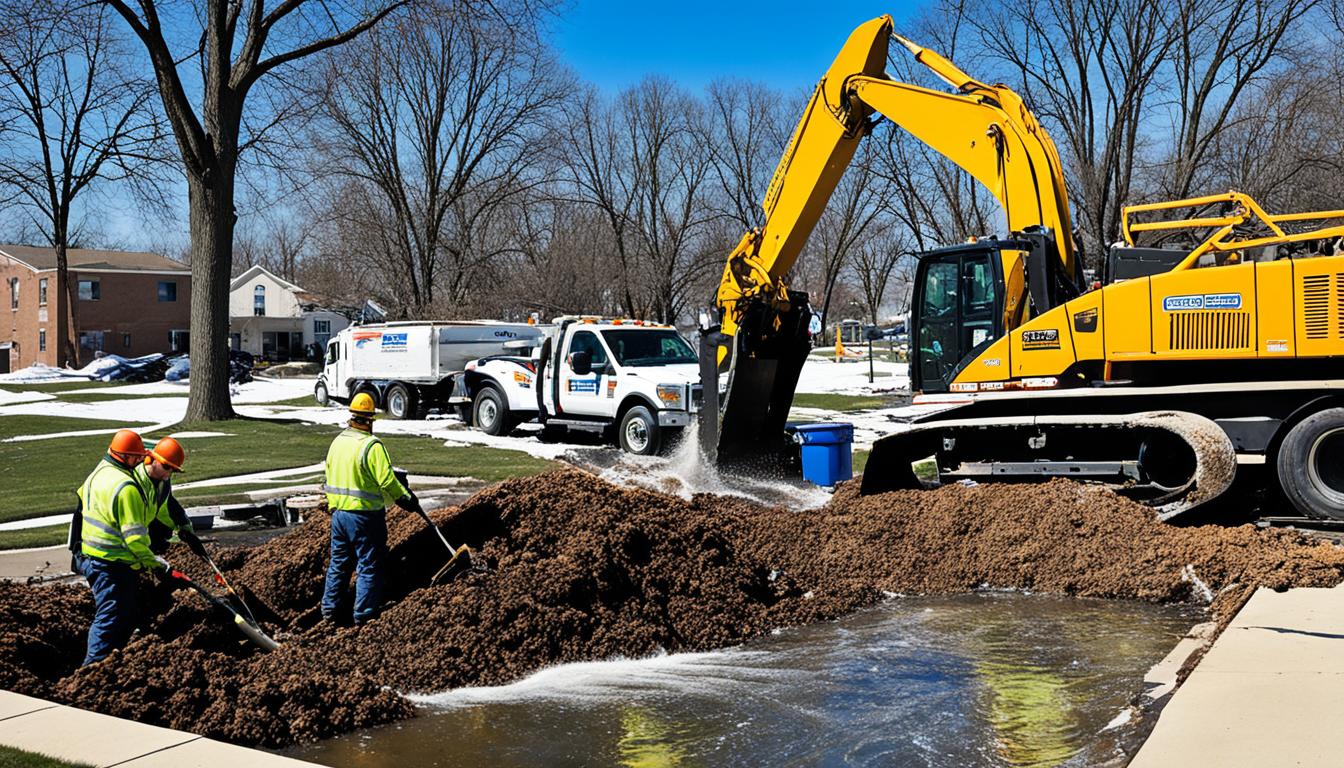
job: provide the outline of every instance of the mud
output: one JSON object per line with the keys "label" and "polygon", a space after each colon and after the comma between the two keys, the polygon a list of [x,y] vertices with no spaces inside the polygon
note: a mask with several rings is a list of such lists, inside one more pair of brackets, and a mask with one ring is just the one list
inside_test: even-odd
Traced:
{"label": "mud", "polygon": [[[249,587],[249,600],[266,630],[286,644],[279,653],[259,653],[197,597],[184,592],[127,647],[96,666],[77,671],[92,602],[83,588],[0,587],[0,686],[238,743],[278,746],[413,716],[413,708],[396,693],[508,682],[552,663],[729,646],[777,627],[829,619],[897,593],[947,594],[987,587],[1154,601],[1204,601],[1211,594],[1213,615],[1225,622],[1255,587],[1332,586],[1344,575],[1344,550],[1285,531],[1214,527],[1178,528],[1156,522],[1150,510],[1105,491],[1059,480],[1043,486],[960,486],[859,497],[856,482],[842,487],[828,506],[802,512],[705,494],[686,500],[647,491],[620,488],[580,472],[568,471],[493,485],[459,506],[430,513],[452,543],[470,543],[480,568],[442,586],[425,587],[447,554],[423,521],[398,509],[389,513],[389,607],[369,626],[338,628],[316,621],[328,544],[325,514],[260,547],[219,551],[216,559],[235,584]],[[177,548],[168,557],[207,584],[208,570]]]}

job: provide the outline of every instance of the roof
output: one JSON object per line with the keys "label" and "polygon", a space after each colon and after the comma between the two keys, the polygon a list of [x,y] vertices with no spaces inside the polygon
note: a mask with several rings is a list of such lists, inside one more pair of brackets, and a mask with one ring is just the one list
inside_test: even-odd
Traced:
{"label": "roof", "polygon": [[[67,262],[70,268],[90,270],[139,271],[191,273],[189,267],[179,262],[157,254],[145,252],[86,249],[67,249]],[[47,271],[57,269],[55,248],[18,245],[0,245],[0,255],[6,256],[27,266],[34,271]]]}
{"label": "roof", "polygon": [[260,265],[253,265],[232,280],[230,284],[230,291],[235,290],[260,274],[264,274],[283,287],[289,290],[299,293],[305,293],[304,289],[276,275]]}

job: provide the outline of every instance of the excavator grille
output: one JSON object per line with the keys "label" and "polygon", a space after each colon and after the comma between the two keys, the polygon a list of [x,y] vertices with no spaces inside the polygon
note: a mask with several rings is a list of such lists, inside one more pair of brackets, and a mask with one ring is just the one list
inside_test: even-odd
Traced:
{"label": "excavator grille", "polygon": [[1303,308],[1303,325],[1307,339],[1325,339],[1329,337],[1330,315],[1330,298],[1331,290],[1329,274],[1303,275],[1302,282]]}
{"label": "excavator grille", "polygon": [[1238,311],[1195,311],[1171,313],[1170,318],[1170,349],[1179,350],[1223,349],[1227,350],[1252,349],[1250,313]]}

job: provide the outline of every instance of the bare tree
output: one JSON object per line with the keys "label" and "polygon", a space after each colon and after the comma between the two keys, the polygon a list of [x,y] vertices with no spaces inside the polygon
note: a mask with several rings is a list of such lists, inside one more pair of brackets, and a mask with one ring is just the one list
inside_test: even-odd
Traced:
{"label": "bare tree", "polygon": [[518,215],[512,203],[545,178],[540,169],[548,122],[570,90],[570,82],[525,25],[531,16],[520,7],[503,16],[478,14],[454,2],[424,4],[331,58],[321,75],[328,84],[318,128],[312,134],[319,170],[348,189],[362,205],[339,209],[349,227],[374,229],[382,233],[371,256],[387,277],[388,293],[405,312],[418,317],[436,308],[450,312],[466,303],[498,261],[516,250],[513,228],[499,221]]}
{"label": "bare tree", "polygon": [[822,215],[803,253],[800,268],[809,279],[804,285],[812,295],[813,307],[817,309],[816,294],[821,293],[820,315],[823,326],[828,321],[840,278],[849,271],[852,260],[864,245],[878,238],[892,223],[887,213],[892,187],[889,179],[876,172],[876,160],[881,150],[880,144],[869,141],[861,143],[848,170],[837,187],[826,210]]}
{"label": "bare tree", "polygon": [[1207,178],[1208,158],[1221,132],[1227,129],[1242,95],[1271,71],[1297,43],[1304,30],[1298,22],[1317,6],[1317,0],[1181,0],[1169,33],[1174,45],[1171,57],[1176,97],[1172,106],[1173,130],[1172,145],[1160,184],[1164,196],[1179,198],[1188,196]]}
{"label": "bare tree", "polygon": [[784,105],[797,106],[761,84],[731,80],[712,82],[705,91],[706,118],[703,122],[702,146],[712,160],[712,177],[717,190],[714,206],[745,230],[764,224],[762,202],[773,173],[788,140],[791,127]]}
{"label": "bare tree", "polygon": [[57,365],[80,365],[77,337],[78,291],[69,278],[68,251],[77,235],[78,204],[99,181],[147,181],[163,130],[153,110],[153,83],[136,75],[128,65],[126,50],[105,10],[72,0],[4,0],[0,6],[0,122],[8,126],[6,140],[0,146],[0,184],[30,218],[38,234],[55,250],[56,264],[54,324]]}
{"label": "bare tree", "polygon": [[[382,0],[368,4],[330,0],[282,0],[268,5],[264,0],[201,0],[197,14],[181,14],[168,29],[199,25],[200,35],[190,35],[187,49],[175,53],[161,11],[173,12],[175,4],[151,0],[97,0],[116,11],[143,44],[153,68],[164,110],[173,131],[187,180],[193,273],[190,351],[193,364],[186,420],[212,421],[234,416],[228,389],[228,300],[235,215],[234,202],[240,153],[286,115],[287,109],[271,110],[269,118],[253,126],[246,123],[248,97],[269,74],[275,80],[289,65],[358,37],[408,0]],[[194,66],[201,76],[199,103],[195,102],[182,75]]]}
{"label": "bare tree", "polygon": [[706,188],[711,165],[699,139],[700,104],[669,81],[657,78],[647,78],[638,86],[623,93],[620,102],[629,159],[643,184],[638,187],[633,212],[642,273],[645,278],[645,302],[635,316],[648,316],[671,324],[679,320],[695,287],[706,270],[721,269],[722,253],[711,262],[699,238],[706,230],[712,214],[706,204]]}
{"label": "bare tree", "polygon": [[1172,32],[1172,4],[1163,0],[1029,0],[1025,2],[981,7],[973,15],[985,46],[1022,89],[1024,99],[1059,142],[1070,182],[1070,195],[1088,250],[1095,253],[1118,232],[1120,208],[1135,198],[1144,124],[1153,116],[1166,61],[1176,42]]}
{"label": "bare tree", "polygon": [[619,304],[624,313],[634,316],[642,305],[637,299],[638,264],[632,247],[636,225],[634,213],[640,189],[646,182],[641,174],[646,166],[631,163],[625,134],[619,122],[611,117],[616,107],[593,87],[586,88],[566,108],[555,158],[561,172],[563,183],[557,194],[568,200],[588,206],[598,213],[609,231],[614,281]]}
{"label": "bare tree", "polygon": [[879,323],[879,314],[893,285],[893,280],[899,281],[902,275],[897,268],[901,264],[914,261],[906,235],[889,228],[878,236],[867,239],[859,244],[853,256],[851,267],[854,282],[860,287],[869,316],[870,322],[875,325]]}

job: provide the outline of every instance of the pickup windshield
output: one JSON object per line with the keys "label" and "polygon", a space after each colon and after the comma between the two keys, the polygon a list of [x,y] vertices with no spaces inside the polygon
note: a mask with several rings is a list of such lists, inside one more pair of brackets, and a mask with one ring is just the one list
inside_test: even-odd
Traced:
{"label": "pickup windshield", "polygon": [[698,358],[688,343],[674,330],[605,330],[601,332],[618,365],[635,367],[677,364],[694,364],[698,362]]}

